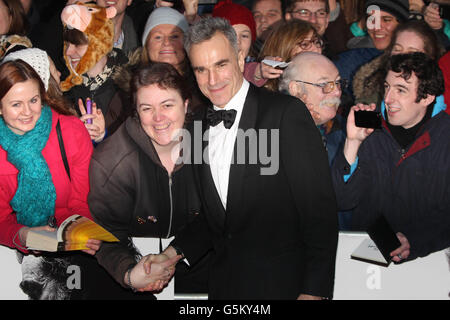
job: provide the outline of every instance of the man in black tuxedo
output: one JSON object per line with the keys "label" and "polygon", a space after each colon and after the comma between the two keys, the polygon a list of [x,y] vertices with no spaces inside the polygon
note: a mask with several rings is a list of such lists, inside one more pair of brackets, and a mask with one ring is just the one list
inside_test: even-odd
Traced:
{"label": "man in black tuxedo", "polygon": [[198,126],[202,126],[203,147],[199,155],[198,148],[193,148],[194,171],[204,210],[171,244],[164,252],[169,258],[181,253],[191,265],[202,257],[209,249],[213,248],[209,284],[209,299],[299,299],[332,298],[333,291],[338,230],[336,201],[331,181],[327,157],[320,135],[305,105],[296,98],[260,89],[248,83],[243,77],[244,57],[238,50],[236,35],[227,21],[217,18],[204,18],[189,29],[185,44],[199,87],[212,104],[203,123],[194,125],[194,140],[198,138]]}

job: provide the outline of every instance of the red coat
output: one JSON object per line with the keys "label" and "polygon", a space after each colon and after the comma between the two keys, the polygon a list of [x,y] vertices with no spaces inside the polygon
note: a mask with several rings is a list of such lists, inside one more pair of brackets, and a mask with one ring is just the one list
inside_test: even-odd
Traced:
{"label": "red coat", "polygon": [[449,108],[450,102],[450,52],[447,52],[439,61],[439,65],[441,70],[442,70],[445,82],[445,86],[444,99],[447,106],[446,110],[444,111],[449,114],[450,114],[450,106]]}
{"label": "red coat", "polygon": [[[88,132],[81,121],[77,118],[73,116],[65,116],[52,111],[52,128],[47,143],[42,152],[42,153],[48,164],[56,191],[55,214],[58,225],[68,217],[73,214],[79,214],[91,218],[87,202],[87,197],[89,190],[89,182],[88,171],[93,148]],[[7,161],[7,154],[4,149],[0,146],[0,244],[12,247],[17,247],[13,242],[14,237],[23,225],[18,224],[15,214],[12,214],[12,209],[10,203],[15,194],[17,187],[17,175],[18,171],[11,163]],[[66,153],[70,169],[71,181],[67,176],[59,147],[56,129],[56,125],[59,118]],[[18,237],[14,241],[18,243]]]}

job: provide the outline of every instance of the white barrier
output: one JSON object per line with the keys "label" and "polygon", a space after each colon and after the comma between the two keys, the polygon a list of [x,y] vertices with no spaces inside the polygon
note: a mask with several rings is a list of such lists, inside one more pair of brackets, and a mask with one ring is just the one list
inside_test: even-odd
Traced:
{"label": "white barrier", "polygon": [[425,300],[449,300],[450,286],[450,269],[445,250],[433,253],[426,257],[396,265],[392,263],[387,267],[383,267],[351,259],[350,255],[363,240],[368,237],[365,233],[350,233],[340,232],[337,255],[334,300],[371,300],[384,299],[388,300],[405,299],[412,300],[416,299]]}
{"label": "white barrier", "polygon": [[[386,268],[350,259],[350,255],[367,235],[362,233],[340,233],[336,264],[336,274],[334,300],[364,300],[368,299],[373,300],[380,299],[393,300],[398,299],[449,300],[450,286],[450,269],[447,255],[445,251],[436,252],[424,258],[397,265],[392,264]],[[0,300],[23,300],[28,298],[22,291],[19,286],[22,276],[20,265],[17,260],[15,250],[0,245],[0,259],[1,263],[0,282]],[[143,254],[159,252],[159,239],[134,238],[134,242]],[[170,300],[174,298],[173,281],[157,298],[164,300]]]}

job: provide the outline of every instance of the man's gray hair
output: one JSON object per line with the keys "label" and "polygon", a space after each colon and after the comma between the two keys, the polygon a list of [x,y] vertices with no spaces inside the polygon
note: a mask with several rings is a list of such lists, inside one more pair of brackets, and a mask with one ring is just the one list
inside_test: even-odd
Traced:
{"label": "man's gray hair", "polygon": [[298,77],[300,78],[301,71],[300,70],[297,66],[298,63],[296,63],[293,60],[283,72],[280,78],[278,89],[280,92],[289,94],[289,85],[291,81],[296,79]]}
{"label": "man's gray hair", "polygon": [[192,45],[198,44],[204,41],[209,40],[218,32],[222,33],[229,41],[231,45],[235,50],[237,54],[239,49],[236,33],[234,29],[230,24],[228,20],[222,18],[214,17],[207,17],[200,20],[189,28],[185,38],[184,45],[186,51],[189,56],[190,49]]}

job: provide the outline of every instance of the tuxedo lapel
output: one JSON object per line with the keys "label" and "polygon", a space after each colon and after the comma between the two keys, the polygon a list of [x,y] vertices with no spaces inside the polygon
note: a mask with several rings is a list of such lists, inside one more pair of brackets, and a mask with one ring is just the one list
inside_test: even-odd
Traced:
{"label": "tuxedo lapel", "polygon": [[[245,170],[249,157],[249,152],[248,145],[245,143],[245,155],[238,155],[238,152],[243,152],[243,150],[238,150],[238,144],[236,139],[235,141],[233,156],[233,164],[231,164],[229,177],[227,199],[227,204],[226,213],[227,215],[236,208],[240,208],[242,204],[241,198],[243,193],[243,183]],[[250,85],[244,105],[240,121],[238,135],[239,136],[241,130],[245,131],[255,128],[258,110],[258,102],[257,89],[252,85]],[[238,163],[239,159],[245,159],[244,163]]]}
{"label": "tuxedo lapel", "polygon": [[199,171],[200,181],[204,196],[204,199],[208,208],[209,214],[212,218],[218,222],[220,226],[224,226],[225,216],[225,210],[222,204],[219,194],[217,190],[211,173],[211,169],[209,163],[209,158],[208,145],[209,141],[208,134],[204,132],[206,132],[209,128],[207,121],[203,121],[202,129],[202,137],[206,137],[206,139],[202,140],[202,150],[204,159]]}

